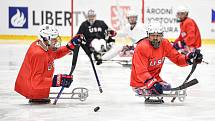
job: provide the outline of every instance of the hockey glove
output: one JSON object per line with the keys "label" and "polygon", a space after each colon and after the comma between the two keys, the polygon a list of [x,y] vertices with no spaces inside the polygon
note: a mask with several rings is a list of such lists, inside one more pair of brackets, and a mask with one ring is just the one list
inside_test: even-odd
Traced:
{"label": "hockey glove", "polygon": [[108,30],[108,35],[111,37],[113,37],[117,35],[117,32],[113,30]]}
{"label": "hockey glove", "polygon": [[188,64],[191,65],[192,65],[194,61],[194,59],[197,64],[198,64],[202,62],[203,56],[200,52],[199,48],[198,50],[197,48],[194,52],[191,52],[186,55],[186,59]]}
{"label": "hockey glove", "polygon": [[162,86],[157,79],[153,78],[149,79],[144,82],[148,92],[148,94],[155,94],[156,95],[163,94],[163,87]]}
{"label": "hockey glove", "polygon": [[173,43],[173,47],[177,50],[184,49],[186,45],[187,44],[183,41],[178,41]]}
{"label": "hockey glove", "polygon": [[57,74],[59,75],[54,75],[54,77],[52,83],[52,87],[59,87],[60,86],[64,87],[69,88],[71,84],[73,81],[73,77],[71,75],[63,74]]}
{"label": "hockey glove", "polygon": [[75,46],[79,46],[82,42],[84,38],[83,34],[78,34],[76,35],[68,42],[66,46],[68,49],[73,50]]}
{"label": "hockey glove", "polygon": [[162,90],[165,91],[169,91],[171,89],[171,85],[168,83],[164,81],[162,81],[158,83],[162,85]]}

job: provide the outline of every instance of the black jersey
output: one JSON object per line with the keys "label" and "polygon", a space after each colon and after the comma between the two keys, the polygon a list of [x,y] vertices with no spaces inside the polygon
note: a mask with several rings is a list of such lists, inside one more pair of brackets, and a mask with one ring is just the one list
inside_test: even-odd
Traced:
{"label": "black jersey", "polygon": [[80,27],[77,34],[83,34],[85,37],[87,41],[88,46],[89,45],[93,39],[105,39],[105,35],[106,31],[108,28],[108,27],[104,21],[100,20],[95,20],[94,24],[92,25],[90,25],[90,24],[87,20],[83,22]]}

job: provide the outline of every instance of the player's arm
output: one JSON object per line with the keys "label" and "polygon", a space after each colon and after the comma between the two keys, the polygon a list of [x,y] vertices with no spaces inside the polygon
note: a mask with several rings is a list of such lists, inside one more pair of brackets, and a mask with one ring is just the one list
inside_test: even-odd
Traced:
{"label": "player's arm", "polygon": [[167,55],[166,56],[174,63],[179,66],[187,66],[188,65],[186,60],[186,56],[181,54],[175,49],[173,47],[169,41],[167,40],[165,40],[163,44],[165,49],[165,53],[167,53]]}
{"label": "player's arm", "polygon": [[194,61],[195,60],[197,64],[198,64],[202,62],[203,56],[200,52],[201,51],[197,49],[193,52],[189,52],[189,53],[185,55],[181,54],[173,48],[169,42],[167,41],[163,44],[165,44],[165,50],[167,54],[166,56],[171,60],[171,61],[179,66],[185,66],[189,65],[187,64],[192,65]]}
{"label": "player's arm", "polygon": [[80,26],[78,31],[77,34],[84,34],[85,33],[85,29],[89,29],[87,28],[86,28],[84,23],[86,22],[83,22]]}

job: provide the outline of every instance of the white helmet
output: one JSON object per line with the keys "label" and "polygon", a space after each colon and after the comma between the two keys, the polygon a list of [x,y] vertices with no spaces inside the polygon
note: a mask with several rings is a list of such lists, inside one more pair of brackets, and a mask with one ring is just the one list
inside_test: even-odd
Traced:
{"label": "white helmet", "polygon": [[58,38],[59,37],[59,33],[57,29],[54,27],[48,24],[46,24],[42,25],[39,29],[39,39],[43,41],[50,41],[52,39]]}
{"label": "white helmet", "polygon": [[88,10],[87,16],[96,16],[96,14],[94,10],[90,9],[91,10]]}
{"label": "white helmet", "polygon": [[128,11],[127,15],[127,19],[129,17],[134,17],[132,16],[137,17],[138,17],[137,13],[133,10],[129,10],[131,11]]}
{"label": "white helmet", "polygon": [[93,25],[95,21],[96,17],[95,19],[96,15],[96,14],[94,10],[90,9],[89,11],[88,9],[87,18],[87,19],[91,26],[92,25]]}
{"label": "white helmet", "polygon": [[155,48],[159,48],[162,40],[162,38],[150,38],[150,35],[153,34],[158,34],[162,36],[163,36],[164,28],[161,24],[162,23],[155,21],[157,22],[150,23],[148,26],[147,30],[147,34],[150,40],[151,45]]}
{"label": "white helmet", "polygon": [[156,33],[163,34],[164,30],[164,28],[161,24],[160,22],[153,22],[149,24],[147,28],[147,33],[150,34]]}
{"label": "white helmet", "polygon": [[189,12],[189,11],[187,7],[185,6],[179,6],[177,9],[177,13],[184,12],[190,13]]}
{"label": "white helmet", "polygon": [[[42,25],[39,29],[39,38],[42,42],[47,48],[47,50],[49,45],[52,49],[53,50],[57,50],[61,45],[61,38],[60,38],[58,30],[54,27],[48,24],[46,24]],[[46,41],[47,41],[47,44],[43,43]],[[58,41],[55,41],[56,39]],[[52,41],[53,39],[54,41]]]}

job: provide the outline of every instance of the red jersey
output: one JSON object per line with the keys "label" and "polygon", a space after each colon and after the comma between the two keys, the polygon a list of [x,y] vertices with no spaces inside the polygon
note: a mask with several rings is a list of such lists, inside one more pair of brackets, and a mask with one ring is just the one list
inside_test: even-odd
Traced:
{"label": "red jersey", "polygon": [[131,79],[130,86],[135,87],[141,87],[145,86],[144,81],[153,77],[154,79],[155,77],[158,81],[162,81],[161,77],[159,75],[163,65],[165,58],[166,57],[179,66],[187,66],[185,55],[180,54],[179,52],[175,50],[171,44],[167,39],[163,39],[161,42],[160,47],[156,49],[151,45],[149,40],[150,39],[146,38],[144,39],[138,43],[135,49],[132,59],[132,67],[130,81]]}
{"label": "red jersey", "polygon": [[179,41],[184,41],[188,47],[194,48],[198,48],[201,47],[201,37],[199,29],[197,25],[193,19],[187,17],[185,20],[180,23],[180,27],[181,31],[179,36],[176,40],[176,42]]}
{"label": "red jersey", "polygon": [[48,98],[50,90],[50,88],[52,85],[52,78],[54,71],[54,60],[62,57],[71,51],[64,46],[60,47],[57,51],[54,51],[50,50],[46,51],[39,45],[38,44],[38,40],[31,44],[26,54],[23,62],[17,77],[15,85],[15,91],[19,93],[29,99],[35,99]]}

